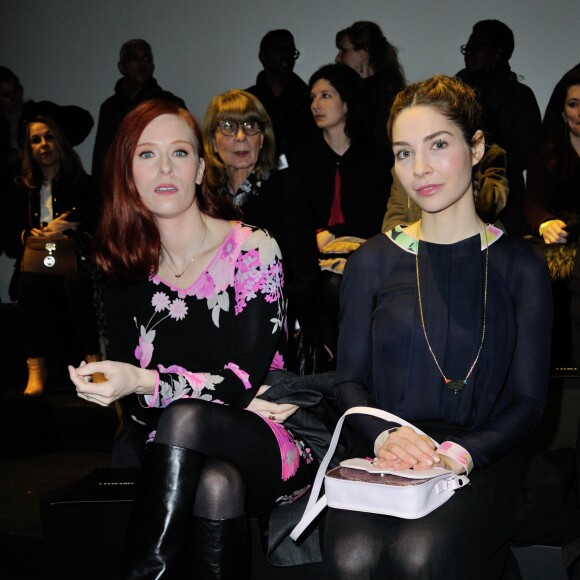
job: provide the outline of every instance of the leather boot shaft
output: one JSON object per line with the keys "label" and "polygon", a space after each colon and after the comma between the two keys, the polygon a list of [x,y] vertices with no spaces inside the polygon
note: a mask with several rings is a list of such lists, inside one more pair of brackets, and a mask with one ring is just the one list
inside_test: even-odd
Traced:
{"label": "leather boot shaft", "polygon": [[123,554],[121,578],[128,580],[184,579],[185,548],[190,526],[198,480],[205,458],[203,454],[180,447],[154,443],[150,443],[147,448],[132,510]]}
{"label": "leather boot shaft", "polygon": [[244,515],[236,518],[225,520],[213,520],[197,517],[192,518],[191,551],[194,559],[189,563],[191,577],[200,580],[245,580],[249,578],[248,541],[248,524]]}

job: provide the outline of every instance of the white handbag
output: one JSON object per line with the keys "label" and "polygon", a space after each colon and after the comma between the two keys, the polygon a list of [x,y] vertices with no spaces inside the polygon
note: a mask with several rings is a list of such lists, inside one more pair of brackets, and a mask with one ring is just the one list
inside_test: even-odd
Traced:
{"label": "white handbag", "polygon": [[[433,511],[451,498],[455,491],[467,485],[470,481],[466,475],[458,476],[449,470],[437,467],[424,471],[381,469],[374,467],[370,459],[352,459],[344,461],[337,467],[326,473],[329,464],[334,454],[345,417],[352,414],[366,414],[410,427],[420,434],[425,434],[413,425],[395,415],[375,408],[365,407],[353,407],[344,413],[337,424],[328,451],[319,467],[303,517],[289,536],[295,541],[326,506],[341,509],[393,516],[408,519],[420,518]],[[318,499],[321,487],[324,481],[326,495]]]}

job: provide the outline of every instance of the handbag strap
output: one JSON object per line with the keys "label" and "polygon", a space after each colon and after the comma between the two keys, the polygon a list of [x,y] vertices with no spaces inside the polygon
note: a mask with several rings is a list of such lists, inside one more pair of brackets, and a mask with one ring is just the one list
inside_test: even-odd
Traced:
{"label": "handbag strap", "polygon": [[[324,479],[327,469],[334,455],[338,442],[344,421],[347,416],[354,414],[362,414],[374,416],[387,421],[396,423],[413,428],[418,434],[425,435],[425,433],[400,417],[386,411],[371,407],[357,406],[349,409],[342,415],[337,424],[327,452],[319,467],[304,514],[298,525],[294,528],[290,536],[295,541],[326,506],[327,502],[325,494],[320,500],[318,498]],[[435,444],[438,445],[436,441],[432,439]]]}

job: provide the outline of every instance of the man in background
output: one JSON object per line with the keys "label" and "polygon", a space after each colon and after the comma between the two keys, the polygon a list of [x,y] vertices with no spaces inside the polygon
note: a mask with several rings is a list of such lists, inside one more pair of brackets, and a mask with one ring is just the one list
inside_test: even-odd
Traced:
{"label": "man in background", "polygon": [[541,124],[541,114],[534,94],[529,87],[519,82],[518,77],[511,69],[509,62],[515,47],[513,31],[505,24],[497,20],[484,20],[476,23],[466,44],[461,47],[461,51],[464,56],[465,68],[456,75],[477,92],[482,106],[486,136],[486,142],[495,143],[505,150],[506,154],[509,194],[506,207],[498,216],[509,234],[519,236],[524,234],[524,224],[523,205],[525,193],[524,172],[527,168],[538,138]]}
{"label": "man in background", "polygon": [[156,98],[176,102],[185,107],[184,101],[169,92],[162,89],[153,76],[155,68],[151,46],[143,39],[132,39],[122,44],[118,65],[118,69],[122,76],[115,85],[115,94],[108,98],[100,107],[99,117],[92,162],[92,175],[101,182],[102,165],[109,146],[113,140],[119,125],[124,117],[130,110],[143,101]]}
{"label": "man in background", "polygon": [[316,128],[310,110],[310,101],[308,87],[293,71],[295,63],[300,54],[295,45],[294,38],[290,31],[283,29],[276,29],[268,32],[261,40],[259,54],[259,58],[264,68],[257,76],[256,84],[246,90],[259,99],[272,120],[275,136],[277,152],[279,156],[284,155],[309,140]]}

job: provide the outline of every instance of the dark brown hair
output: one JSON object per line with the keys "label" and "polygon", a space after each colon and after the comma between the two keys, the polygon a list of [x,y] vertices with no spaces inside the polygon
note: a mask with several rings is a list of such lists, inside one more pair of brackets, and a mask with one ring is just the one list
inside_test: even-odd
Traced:
{"label": "dark brown hair", "polygon": [[41,168],[33,157],[30,136],[30,125],[36,123],[41,123],[46,125],[54,137],[54,141],[59,154],[59,166],[58,177],[65,180],[73,186],[83,180],[85,175],[81,160],[70,144],[60,126],[52,117],[46,116],[37,116],[30,120],[25,124],[23,155],[21,165],[21,172],[17,179],[17,184],[22,184],[29,188],[34,188],[38,187],[42,184],[43,176]]}
{"label": "dark brown hair", "polygon": [[424,81],[415,83],[410,85],[398,93],[393,103],[387,125],[387,132],[391,141],[394,122],[403,110],[416,106],[429,106],[435,108],[450,121],[460,128],[466,142],[469,146],[473,146],[473,137],[478,130],[483,130],[482,110],[474,90],[457,78],[441,75],[436,75]]}
{"label": "dark brown hair", "polygon": [[338,49],[345,35],[349,39],[355,50],[365,49],[369,56],[369,63],[373,68],[376,74],[385,78],[391,94],[395,94],[405,86],[406,82],[404,72],[398,57],[398,51],[386,38],[381,29],[376,23],[369,21],[357,21],[347,28],[340,31],[336,34],[336,44]]}

